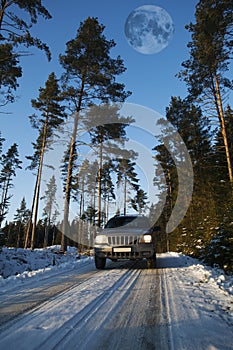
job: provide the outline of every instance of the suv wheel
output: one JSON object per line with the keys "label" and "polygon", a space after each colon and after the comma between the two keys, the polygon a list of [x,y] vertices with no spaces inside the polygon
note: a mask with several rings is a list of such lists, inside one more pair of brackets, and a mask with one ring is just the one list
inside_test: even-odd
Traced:
{"label": "suv wheel", "polygon": [[106,258],[101,258],[96,255],[95,256],[95,265],[97,269],[104,269],[106,264]]}
{"label": "suv wheel", "polygon": [[147,260],[147,268],[151,269],[156,268],[156,257],[152,257],[152,258]]}

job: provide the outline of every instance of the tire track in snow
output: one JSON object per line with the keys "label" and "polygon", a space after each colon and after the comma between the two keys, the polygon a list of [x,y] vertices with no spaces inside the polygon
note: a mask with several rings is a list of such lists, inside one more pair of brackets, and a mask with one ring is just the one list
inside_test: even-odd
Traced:
{"label": "tire track in snow", "polygon": [[16,289],[9,290],[1,294],[0,299],[1,306],[0,307],[0,330],[8,326],[4,325],[10,321],[14,322],[14,319],[23,313],[36,308],[51,298],[59,294],[67,291],[75,285],[83,283],[84,281],[97,273],[90,265],[85,264],[77,270],[71,269],[63,272],[59,274],[57,273],[49,277],[37,280],[35,280],[33,284],[30,280]]}
{"label": "tire track in snow", "polygon": [[[140,270],[126,270],[128,269],[114,270],[108,270],[96,272],[94,276],[87,280],[77,286],[74,286],[29,312],[1,333],[0,348],[10,348],[10,344],[17,344],[17,350],[28,348],[33,349],[41,349],[42,343],[44,348],[49,349],[55,348],[65,340],[74,329],[79,329],[84,332],[83,326],[91,320],[91,315],[97,312],[112,295],[120,288],[125,292],[136,280],[140,274]],[[104,310],[106,315],[108,310]],[[122,295],[118,298],[121,299]]]}
{"label": "tire track in snow", "polygon": [[159,292],[160,294],[159,283],[159,279],[156,270],[150,269],[142,269],[138,270],[131,270],[129,277],[123,284],[119,284],[119,288],[114,288],[110,298],[106,298],[102,304],[93,312],[88,320],[84,319],[77,328],[73,328],[70,332],[54,349],[79,349],[83,350],[96,349],[112,349],[116,350],[129,349],[165,349],[160,346],[159,330],[157,326],[160,315]]}
{"label": "tire track in snow", "polygon": [[166,271],[167,270],[163,269],[161,270],[160,271],[160,275],[161,283],[160,281],[161,291],[161,300],[162,310],[161,314],[163,318],[163,323],[168,326],[167,327],[167,343],[169,346],[169,350],[175,350],[174,343],[172,328],[172,322],[173,322],[171,314],[169,298],[168,293],[168,289]]}
{"label": "tire track in snow", "polygon": [[[197,277],[193,271],[182,260],[182,258],[177,258],[169,257],[170,262],[160,259],[161,269],[159,270],[161,278],[161,290],[164,320],[165,327],[167,326],[169,341],[169,349],[172,350],[180,349],[185,350],[208,350],[212,349],[225,350],[232,350],[232,330],[226,321],[221,317],[216,308],[211,308],[209,303],[206,298],[212,289],[208,289],[209,286],[202,282],[195,283]],[[218,299],[218,295],[221,291],[216,287],[216,292],[215,299]],[[181,263],[178,267],[176,261]]]}
{"label": "tire track in snow", "polygon": [[[129,290],[131,290],[136,282],[140,274],[140,270],[129,270],[122,275],[111,287],[104,291],[90,303],[79,313],[70,320],[62,327],[63,337],[57,337],[58,334],[54,333],[50,339],[47,339],[45,343],[40,345],[39,350],[41,347],[53,349],[74,349],[79,342],[78,349],[90,349],[90,343],[93,339],[89,339],[94,337],[94,344],[96,340],[95,331],[91,333],[87,334],[87,329],[92,327],[102,328],[109,315],[113,313],[117,306],[122,301]],[[99,322],[96,324],[93,318],[98,314]],[[104,306],[108,303],[109,309]],[[110,305],[109,304],[109,300],[111,300]]]}

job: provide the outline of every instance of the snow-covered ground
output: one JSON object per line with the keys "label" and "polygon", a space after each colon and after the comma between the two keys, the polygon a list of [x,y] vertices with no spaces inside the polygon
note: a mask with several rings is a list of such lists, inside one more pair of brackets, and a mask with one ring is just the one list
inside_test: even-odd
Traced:
{"label": "snow-covered ground", "polygon": [[1,273],[8,278],[0,278],[1,302],[0,310],[3,320],[7,311],[11,309],[11,299],[14,308],[19,308],[21,298],[33,300],[36,291],[38,297],[43,287],[43,292],[56,284],[66,283],[69,279],[72,283],[52,296],[21,315],[7,326],[3,323],[0,349],[79,349],[127,349],[196,350],[233,350],[233,277],[225,274],[222,270],[206,266],[197,260],[177,253],[167,253],[158,255],[158,269],[154,270],[141,269],[137,267],[131,269],[118,267],[117,263],[109,263],[104,271],[96,271],[92,257],[81,257],[71,248],[64,257],[53,252],[54,247],[46,250],[29,251],[10,249],[3,249],[0,255],[0,263]]}
{"label": "snow-covered ground", "polygon": [[[30,277],[33,280],[55,273],[59,270],[71,269],[81,265],[81,264],[94,261],[92,257],[84,256],[79,255],[76,248],[68,247],[66,255],[59,254],[60,248],[59,246],[53,246],[46,249],[35,249],[34,251],[14,248],[3,248],[0,254],[0,288],[4,287],[4,291],[7,288],[15,287],[18,282],[21,284]],[[233,276],[224,274],[224,271],[218,268],[212,268],[195,259],[176,253],[168,253],[168,256],[175,257],[180,256],[184,262],[185,268],[184,272],[188,274],[191,270],[197,278],[192,281],[194,285],[203,283],[207,284],[211,287],[213,285],[217,286],[223,291],[233,296]]]}
{"label": "snow-covered ground", "polygon": [[52,246],[45,249],[36,249],[32,252],[30,249],[2,248],[0,255],[0,288],[5,290],[15,288],[17,284],[21,285],[30,279],[32,283],[37,279],[41,279],[50,275],[56,274],[59,270],[63,271],[72,269],[85,263],[91,262],[93,259],[92,257],[84,256],[78,254],[77,248],[69,247],[66,254],[59,254],[60,246]]}

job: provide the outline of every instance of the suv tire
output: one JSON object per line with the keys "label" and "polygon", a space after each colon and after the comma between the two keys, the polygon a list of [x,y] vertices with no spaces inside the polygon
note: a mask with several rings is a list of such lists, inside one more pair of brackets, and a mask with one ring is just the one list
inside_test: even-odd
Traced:
{"label": "suv tire", "polygon": [[150,269],[156,268],[156,257],[154,257],[152,258],[147,260],[147,268]]}
{"label": "suv tire", "polygon": [[95,265],[97,269],[104,269],[106,264],[106,258],[101,258],[96,255],[95,256]]}

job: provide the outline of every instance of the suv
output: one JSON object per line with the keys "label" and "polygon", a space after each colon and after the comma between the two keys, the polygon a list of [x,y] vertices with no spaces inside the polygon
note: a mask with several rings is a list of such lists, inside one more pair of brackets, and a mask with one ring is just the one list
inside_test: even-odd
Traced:
{"label": "suv", "polygon": [[106,262],[106,257],[113,261],[117,261],[119,259],[124,259],[141,260],[146,258],[149,269],[150,268],[156,267],[156,254],[154,234],[148,218],[140,215],[125,215],[121,216],[115,216],[109,220],[103,229],[96,236],[94,245],[95,265],[97,269],[104,269]]}

